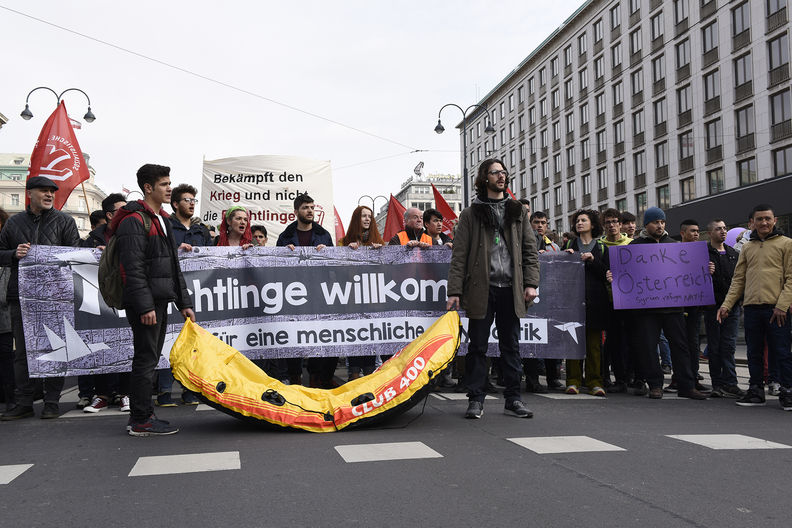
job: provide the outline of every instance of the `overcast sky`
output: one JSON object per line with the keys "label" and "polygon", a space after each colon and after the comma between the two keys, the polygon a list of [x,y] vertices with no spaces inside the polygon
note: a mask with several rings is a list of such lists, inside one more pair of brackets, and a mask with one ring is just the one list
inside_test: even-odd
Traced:
{"label": "overcast sky", "polygon": [[[425,173],[460,173],[459,138],[454,129],[462,114],[450,108],[442,112],[446,133],[439,137],[433,130],[440,107],[449,101],[466,107],[487,93],[584,2],[576,0],[466,1],[333,1],[291,2],[141,1],[126,3],[99,1],[0,0],[0,112],[10,119],[0,132],[0,152],[30,153],[43,123],[55,107],[55,97],[41,89],[31,97],[32,121],[19,118],[28,91],[43,84],[59,92],[73,86],[87,91],[97,120],[76,132],[82,149],[90,155],[99,186],[109,194],[124,186],[136,190],[135,171],[145,162],[170,165],[173,183],[188,182],[200,187],[202,159],[259,154],[293,155],[332,161],[336,205],[345,225],[360,196],[395,194],[420,160],[425,162]],[[64,97],[71,117],[82,120],[87,104],[82,94],[72,92]],[[385,138],[379,139],[265,100],[273,100]],[[157,60],[140,57],[51,25],[59,26]],[[169,64],[255,94],[251,95],[156,62]],[[8,10],[18,11],[47,22],[34,20]]]}

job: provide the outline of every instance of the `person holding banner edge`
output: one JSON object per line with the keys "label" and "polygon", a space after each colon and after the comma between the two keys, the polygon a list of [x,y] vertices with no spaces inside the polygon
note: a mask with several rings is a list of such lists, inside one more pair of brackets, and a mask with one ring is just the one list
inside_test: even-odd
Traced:
{"label": "person holding banner edge", "polygon": [[472,205],[461,212],[457,226],[449,271],[447,310],[464,309],[469,319],[468,332],[470,341],[466,358],[465,377],[469,402],[465,417],[471,419],[481,418],[486,394],[487,372],[486,356],[491,326],[494,319],[498,332],[501,366],[505,387],[503,394],[506,401],[504,411],[522,418],[531,418],[533,414],[520,399],[521,360],[518,345],[519,324],[528,307],[538,295],[539,265],[535,235],[529,221],[529,214],[518,201],[508,198],[505,193],[509,178],[502,162],[496,159],[487,159],[481,163],[474,183],[477,193]]}

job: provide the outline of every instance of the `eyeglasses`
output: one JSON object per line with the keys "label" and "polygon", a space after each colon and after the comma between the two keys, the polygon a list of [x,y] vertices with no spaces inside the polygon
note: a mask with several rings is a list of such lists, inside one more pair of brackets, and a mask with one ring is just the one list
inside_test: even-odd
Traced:
{"label": "eyeglasses", "polygon": [[182,202],[183,201],[190,204],[196,204],[198,203],[198,199],[192,198],[182,198]]}
{"label": "eyeglasses", "polygon": [[508,171],[504,170],[492,170],[488,171],[489,176],[490,175],[497,176],[501,175],[506,176],[508,176]]}

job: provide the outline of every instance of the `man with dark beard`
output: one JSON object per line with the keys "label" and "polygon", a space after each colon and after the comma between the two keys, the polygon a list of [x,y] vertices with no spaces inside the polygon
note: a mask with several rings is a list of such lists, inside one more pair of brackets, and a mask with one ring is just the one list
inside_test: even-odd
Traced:
{"label": "man with dark beard", "polygon": [[472,205],[461,212],[457,227],[449,272],[447,310],[464,308],[469,319],[468,332],[470,341],[466,358],[465,381],[468,388],[469,405],[465,417],[472,419],[482,418],[487,378],[486,355],[493,318],[498,331],[501,365],[504,381],[505,412],[524,418],[531,418],[533,414],[520,399],[521,359],[519,353],[519,321],[538,294],[539,268],[536,237],[529,221],[528,213],[519,202],[508,198],[505,193],[508,182],[508,174],[500,160],[489,159],[481,162],[475,182],[477,196]]}

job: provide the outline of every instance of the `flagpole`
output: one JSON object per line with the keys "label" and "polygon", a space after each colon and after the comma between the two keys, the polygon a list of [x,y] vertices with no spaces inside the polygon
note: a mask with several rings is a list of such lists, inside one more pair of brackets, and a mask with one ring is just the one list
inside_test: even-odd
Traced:
{"label": "flagpole", "polygon": [[90,206],[85,188],[84,186],[84,182],[80,182],[82,183],[80,184],[83,192],[84,198],[86,202],[86,207],[88,211],[89,216],[91,212],[90,210]]}

